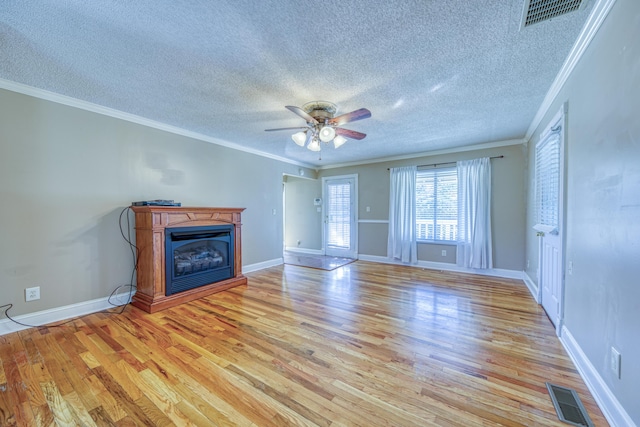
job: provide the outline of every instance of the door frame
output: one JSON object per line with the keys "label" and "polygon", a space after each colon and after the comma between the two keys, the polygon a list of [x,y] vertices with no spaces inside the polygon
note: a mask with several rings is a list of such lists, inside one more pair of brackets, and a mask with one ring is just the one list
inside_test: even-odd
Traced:
{"label": "door frame", "polygon": [[351,228],[350,233],[351,237],[349,257],[357,259],[358,255],[358,174],[350,174],[345,175],[322,177],[322,251],[324,255],[327,255],[327,216],[327,192],[326,190],[328,181],[336,180],[353,179],[352,205],[353,209],[351,213]]}
{"label": "door frame", "polygon": [[[566,158],[567,122],[566,118],[567,114],[567,103],[565,102],[557,114],[553,118],[542,133],[536,146],[545,140],[550,133],[559,126],[561,126],[560,135],[560,142],[558,212],[558,223],[557,232],[559,239],[559,245],[560,267],[561,275],[559,287],[557,319],[551,319],[555,327],[557,336],[561,336],[564,320],[565,271],[566,245],[566,216],[565,212],[566,198]],[[543,261],[544,238],[546,234],[553,231],[551,227],[536,224],[533,228],[536,230],[539,242],[537,276],[538,282],[537,303],[542,306],[543,280],[544,275],[543,270],[545,267]],[[536,159],[534,154],[534,168]]]}

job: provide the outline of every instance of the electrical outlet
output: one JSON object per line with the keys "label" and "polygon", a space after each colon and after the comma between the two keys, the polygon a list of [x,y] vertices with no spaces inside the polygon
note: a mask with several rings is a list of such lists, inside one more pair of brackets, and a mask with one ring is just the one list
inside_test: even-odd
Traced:
{"label": "electrical outlet", "polygon": [[526,268],[529,269],[530,267],[530,260],[527,260],[526,264]]}
{"label": "electrical outlet", "polygon": [[621,378],[621,355],[619,351],[613,347],[611,347],[610,354],[610,368],[611,370],[617,378]]}
{"label": "electrical outlet", "polygon": [[30,301],[39,300],[40,298],[40,287],[32,287],[30,288],[26,288],[25,291],[25,299],[27,302]]}
{"label": "electrical outlet", "polygon": [[574,262],[570,261],[568,263],[568,268],[567,268],[569,276],[570,275],[572,275],[573,271],[573,263]]}
{"label": "electrical outlet", "polygon": [[442,250],[441,253],[441,254],[444,258],[447,254],[447,251],[446,250]]}

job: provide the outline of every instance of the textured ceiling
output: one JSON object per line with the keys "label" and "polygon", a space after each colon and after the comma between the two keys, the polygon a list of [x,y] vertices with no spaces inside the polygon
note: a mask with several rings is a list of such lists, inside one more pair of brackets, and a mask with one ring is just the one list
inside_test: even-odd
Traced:
{"label": "textured ceiling", "polygon": [[[591,1],[583,9],[519,30],[524,0],[322,1],[282,0],[278,1],[144,0],[80,1],[40,0],[3,0],[0,6],[0,78],[107,107],[258,151],[311,165],[324,166],[447,149],[523,137],[591,11]],[[361,141],[352,140],[338,149],[324,145],[320,156],[294,144],[288,131],[264,132],[268,128],[303,126],[305,121],[283,107],[290,105],[300,106],[315,99],[337,103],[339,115],[365,106],[373,113],[371,118],[342,126],[368,135]]]}

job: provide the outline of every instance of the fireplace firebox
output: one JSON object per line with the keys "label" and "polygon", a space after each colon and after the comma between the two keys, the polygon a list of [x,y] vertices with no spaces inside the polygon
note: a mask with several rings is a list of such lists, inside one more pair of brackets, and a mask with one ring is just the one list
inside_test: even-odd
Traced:
{"label": "fireplace firebox", "polygon": [[233,255],[234,229],[233,225],[220,225],[216,226],[169,228],[165,228],[166,284],[165,295],[170,295],[233,277]]}

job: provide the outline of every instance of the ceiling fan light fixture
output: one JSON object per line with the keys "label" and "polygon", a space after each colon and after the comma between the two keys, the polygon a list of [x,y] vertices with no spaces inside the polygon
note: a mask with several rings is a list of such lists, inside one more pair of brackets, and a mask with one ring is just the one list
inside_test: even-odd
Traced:
{"label": "ceiling fan light fixture", "polygon": [[324,125],[319,132],[319,137],[321,141],[327,143],[334,139],[336,135],[335,129],[333,127]]}
{"label": "ceiling fan light fixture", "polygon": [[343,144],[347,142],[347,139],[340,135],[338,135],[333,139],[334,145],[334,146],[336,149],[343,145]]}
{"label": "ceiling fan light fixture", "polygon": [[308,149],[312,151],[317,152],[321,149],[319,141],[317,138],[313,138],[311,141],[307,146]]}
{"label": "ceiling fan light fixture", "polygon": [[292,140],[299,146],[303,147],[305,143],[307,138],[306,131],[301,131],[292,135]]}
{"label": "ceiling fan light fixture", "polygon": [[353,139],[360,140],[366,137],[366,134],[341,127],[344,124],[364,119],[371,117],[371,113],[367,108],[362,108],[337,116],[335,114],[337,110],[335,104],[324,101],[315,101],[305,104],[302,108],[289,105],[284,107],[306,121],[306,127],[291,127],[268,129],[264,131],[297,130],[291,137],[295,144],[301,147],[306,146],[310,151],[317,152],[321,151],[321,147],[322,143],[328,144],[333,141],[334,147],[338,148],[345,144],[349,139]]}

